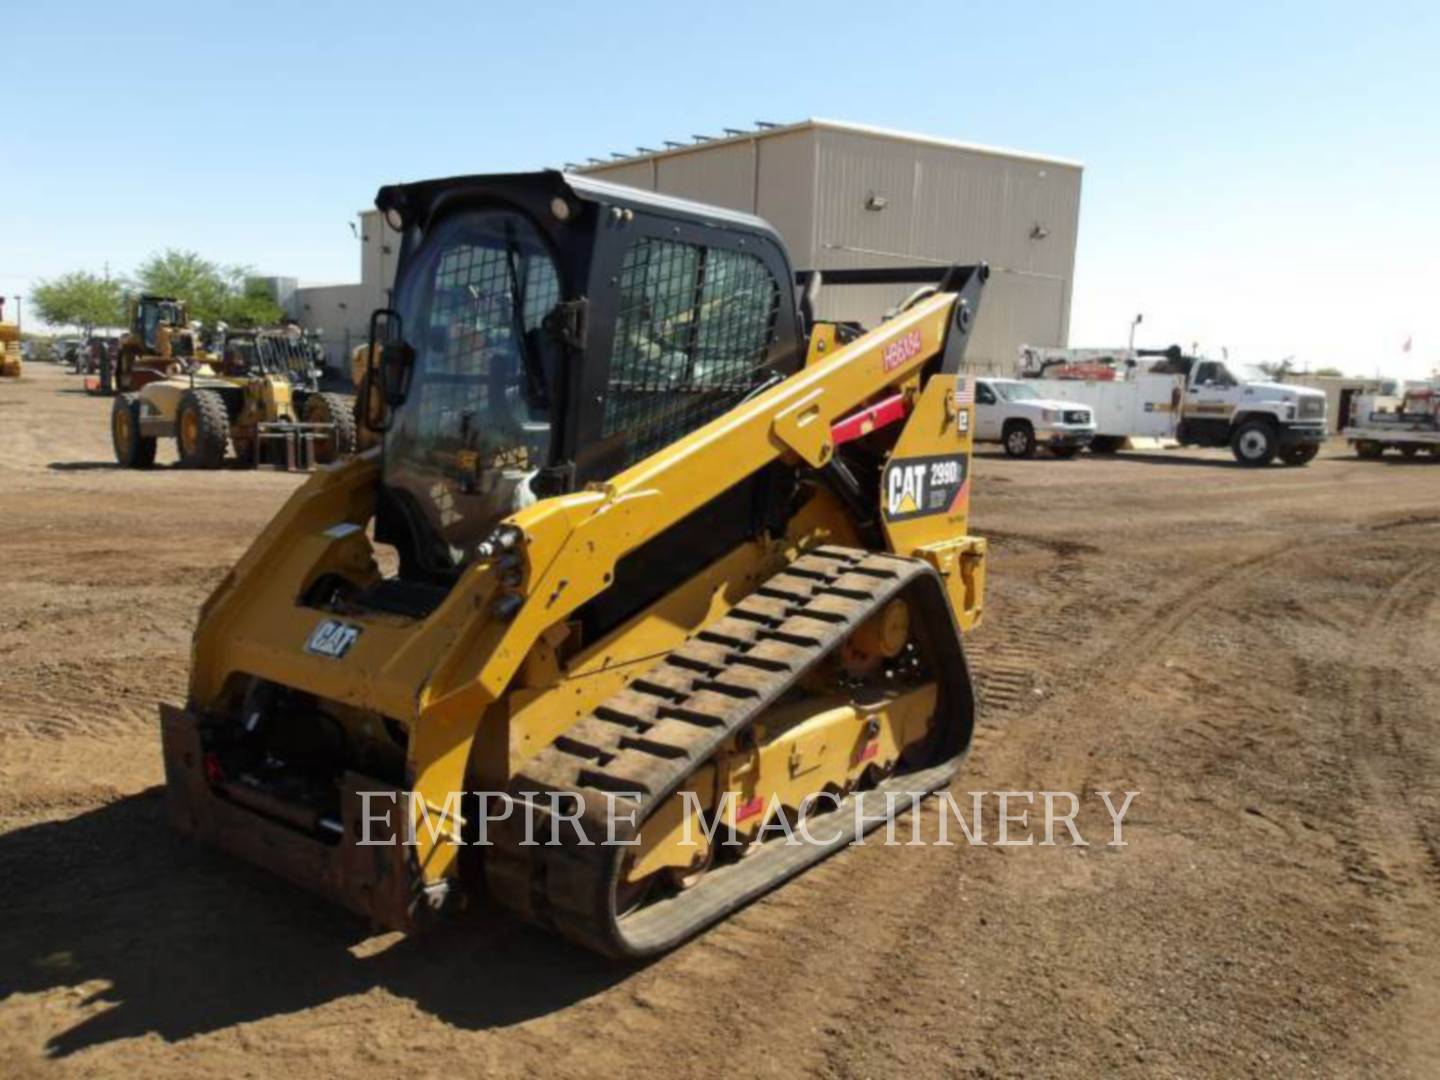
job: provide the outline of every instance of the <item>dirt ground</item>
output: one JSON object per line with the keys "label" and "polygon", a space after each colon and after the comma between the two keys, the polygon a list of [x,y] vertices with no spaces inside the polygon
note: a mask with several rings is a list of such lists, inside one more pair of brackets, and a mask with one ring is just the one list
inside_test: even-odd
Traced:
{"label": "dirt ground", "polygon": [[[0,1070],[9,1076],[412,1076],[653,1074],[1000,1076],[1440,1076],[1440,461],[1359,463],[1337,443],[1306,469],[1241,470],[1222,452],[1169,452],[1061,462],[977,458],[973,529],[993,542],[986,622],[968,643],[982,681],[981,737],[953,791],[1138,791],[1116,848],[1102,803],[1088,794],[1076,823],[1091,846],[853,848],[670,955],[643,968],[606,963],[496,916],[419,939],[371,935],[361,922],[255,870],[180,844],[163,824],[156,703],[183,700],[189,635],[203,596],[301,479],[274,473],[121,472],[112,467],[107,403],[49,365],[32,364],[23,381],[0,383]],[[938,829],[934,803],[920,814],[922,837]]]}

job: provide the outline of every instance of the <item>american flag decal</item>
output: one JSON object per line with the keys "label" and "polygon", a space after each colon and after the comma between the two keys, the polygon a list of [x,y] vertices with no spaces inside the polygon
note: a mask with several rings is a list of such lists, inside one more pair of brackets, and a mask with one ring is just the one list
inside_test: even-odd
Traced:
{"label": "american flag decal", "polygon": [[953,393],[954,403],[957,407],[974,404],[974,377],[966,377],[962,383],[957,384]]}

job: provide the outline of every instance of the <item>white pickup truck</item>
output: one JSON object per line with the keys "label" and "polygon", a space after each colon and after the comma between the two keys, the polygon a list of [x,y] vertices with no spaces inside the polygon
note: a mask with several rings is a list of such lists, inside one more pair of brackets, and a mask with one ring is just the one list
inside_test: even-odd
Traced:
{"label": "white pickup truck", "polygon": [[1321,391],[1293,385],[1239,380],[1222,361],[1186,355],[1173,346],[1165,350],[1112,350],[1102,357],[1099,350],[1021,350],[1019,369],[1038,396],[1086,405],[1094,411],[1096,426],[1092,452],[1113,452],[1131,437],[1170,439],[1186,446],[1229,447],[1240,465],[1263,466],[1276,459],[1291,467],[1309,464],[1327,439],[1325,395]]}
{"label": "white pickup truck", "polygon": [[1375,396],[1361,397],[1356,402],[1353,415],[1357,417],[1342,433],[1361,458],[1378,459],[1388,450],[1394,450],[1409,459],[1424,451],[1440,460],[1440,385],[1422,384],[1408,387],[1398,401],[1392,398],[1393,406],[1385,409]]}
{"label": "white pickup truck", "polygon": [[1044,445],[1054,457],[1072,458],[1093,439],[1096,429],[1090,408],[1044,397],[1033,383],[1018,379],[978,378],[975,384],[975,430],[973,437],[976,442],[1000,443],[1009,456],[1024,458],[1033,457],[1039,445]]}

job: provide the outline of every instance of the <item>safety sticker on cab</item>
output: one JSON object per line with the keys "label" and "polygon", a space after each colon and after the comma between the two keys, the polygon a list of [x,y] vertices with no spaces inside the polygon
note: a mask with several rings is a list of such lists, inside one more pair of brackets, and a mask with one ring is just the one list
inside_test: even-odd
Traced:
{"label": "safety sticker on cab", "polygon": [[968,455],[945,455],[898,459],[890,461],[882,478],[882,496],[886,519],[893,522],[918,517],[949,512],[958,504],[966,486],[968,466]]}

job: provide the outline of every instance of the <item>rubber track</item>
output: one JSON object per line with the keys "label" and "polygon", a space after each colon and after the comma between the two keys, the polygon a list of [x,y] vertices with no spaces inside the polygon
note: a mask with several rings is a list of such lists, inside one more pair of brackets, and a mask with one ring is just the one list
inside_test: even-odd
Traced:
{"label": "rubber track", "polygon": [[[895,814],[950,780],[969,746],[976,700],[958,633],[937,573],[919,559],[826,546],[800,558],[577,723],[524,765],[510,786],[512,796],[532,803],[533,840],[527,845],[520,811],[491,831],[485,871],[490,892],[516,914],[607,955],[638,957],[662,952],[849,842],[854,836],[854,798],[812,822],[816,836],[844,832],[836,841],[820,845],[768,844],[753,857],[712,870],[696,887],[617,919],[614,908],[615,885],[627,847],[600,844],[610,826],[606,794],[639,793],[641,799],[616,798],[617,816],[631,814],[640,824],[729,740],[749,725],[868,618],[903,591],[926,631],[930,665],[940,683],[941,737],[933,741],[934,760],[886,781],[864,797],[867,815],[885,804],[884,792],[897,791]],[[552,822],[544,808],[551,792],[577,792],[585,798],[581,825],[592,844],[582,844],[574,822],[560,822],[561,845],[547,845]]]}

